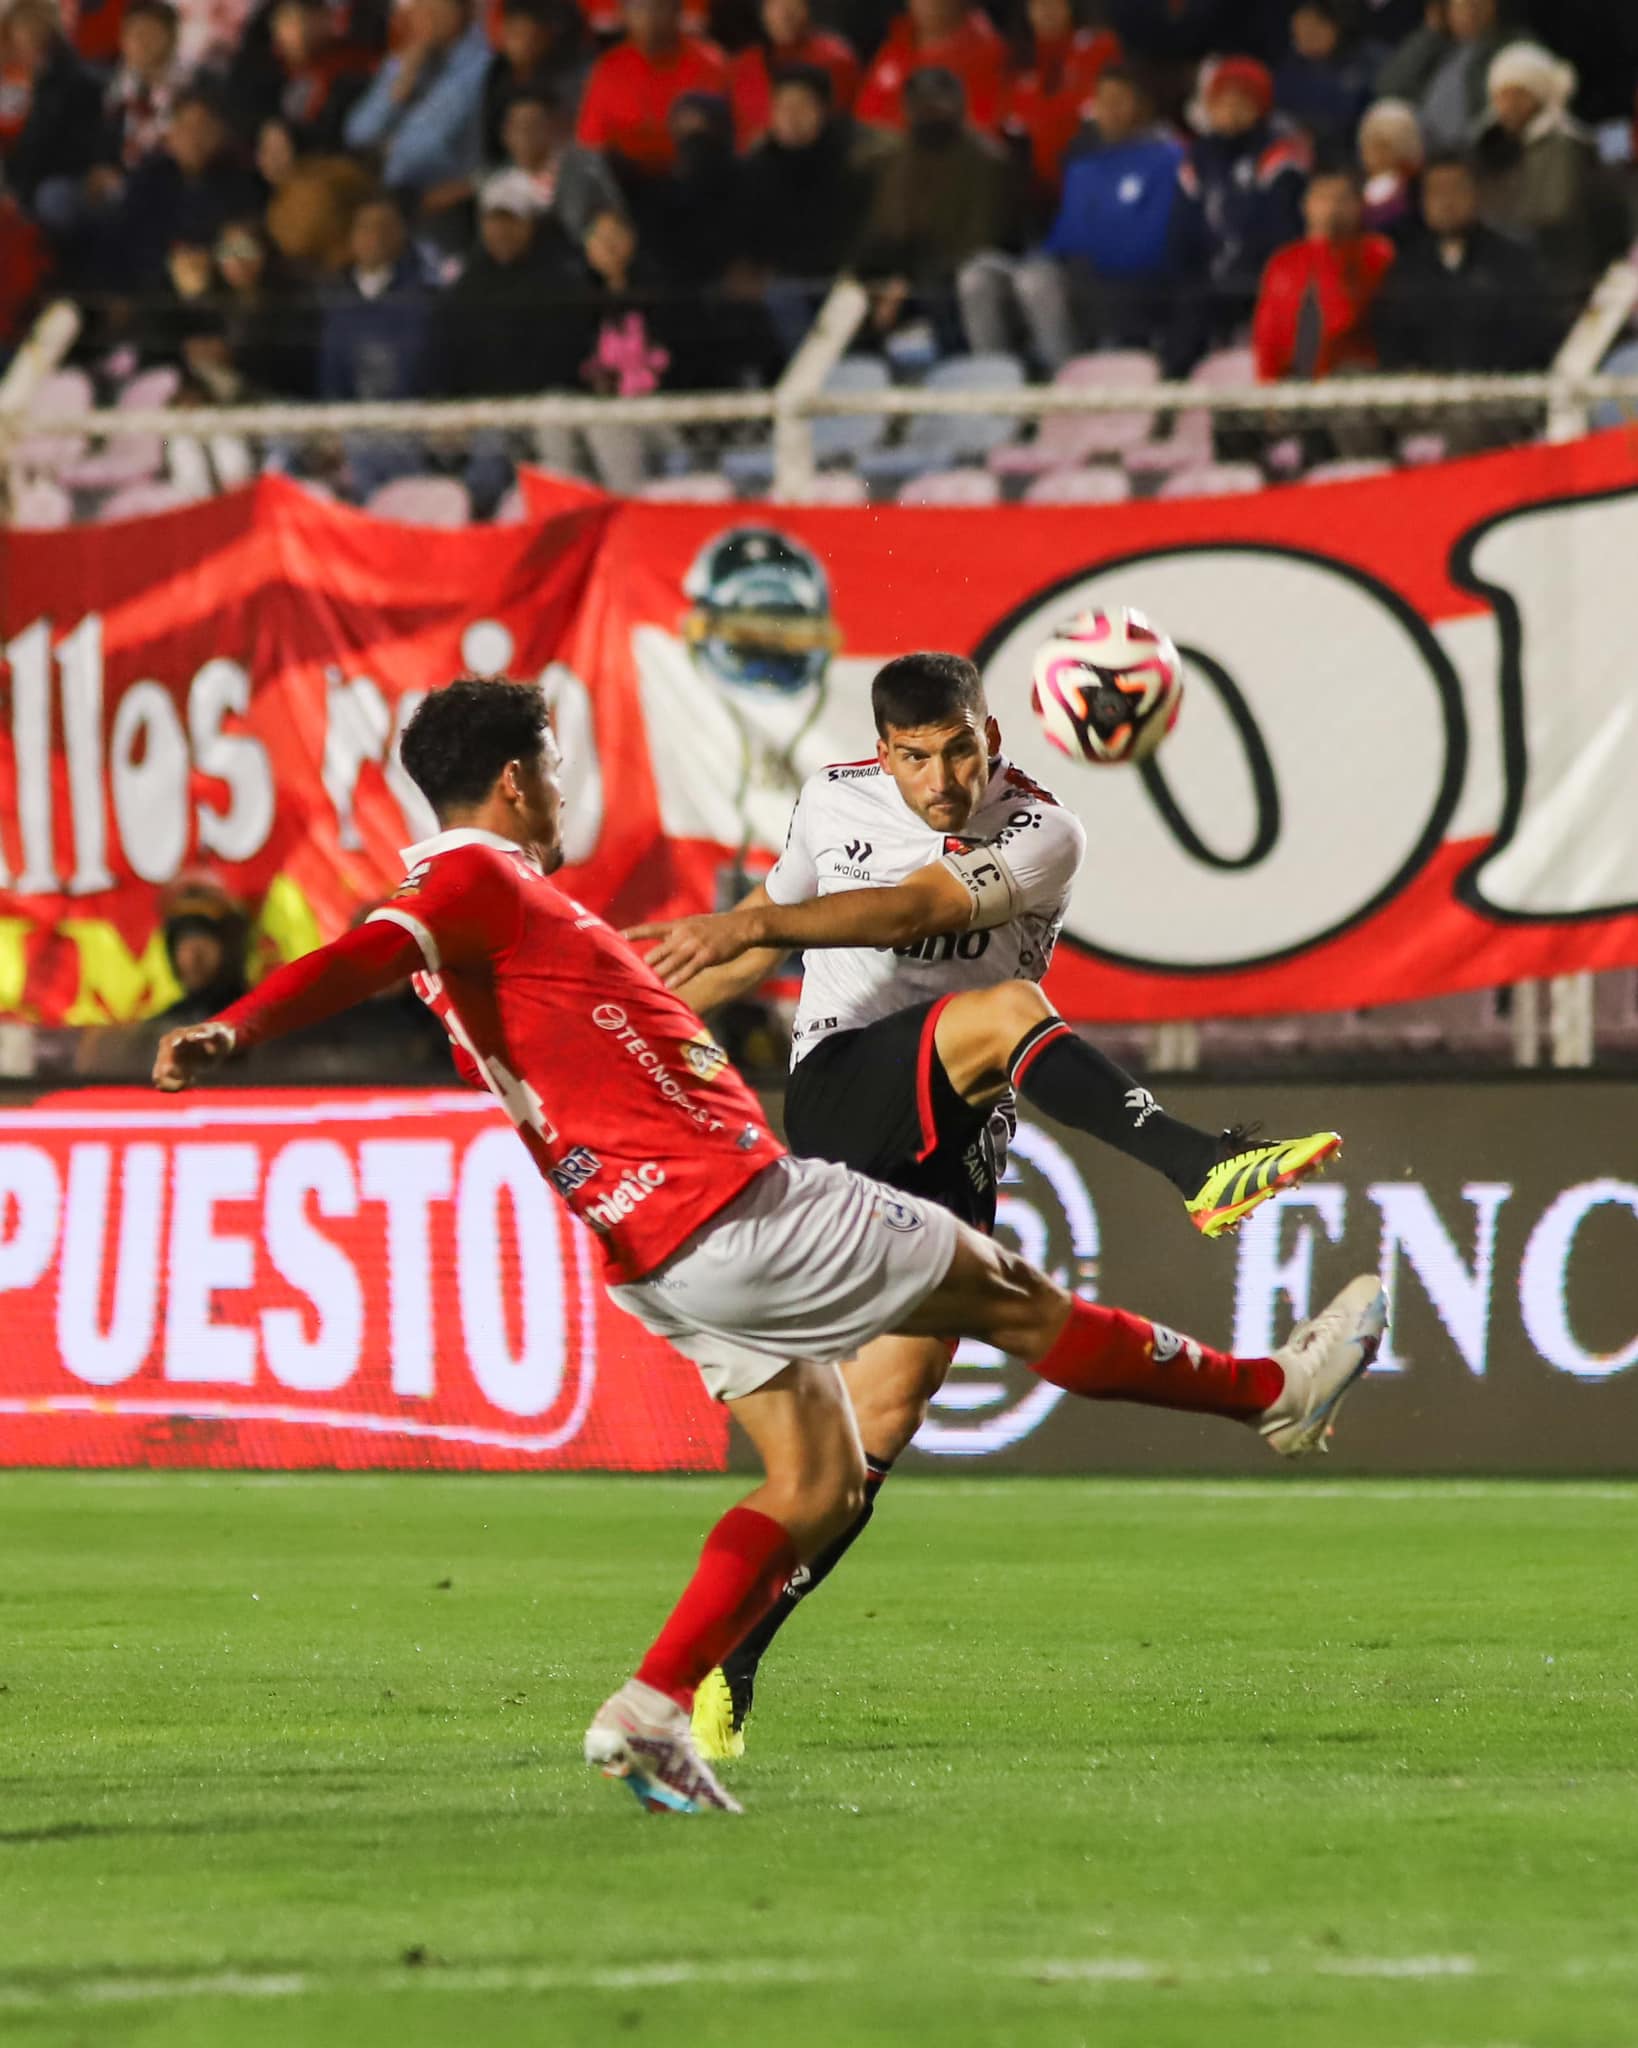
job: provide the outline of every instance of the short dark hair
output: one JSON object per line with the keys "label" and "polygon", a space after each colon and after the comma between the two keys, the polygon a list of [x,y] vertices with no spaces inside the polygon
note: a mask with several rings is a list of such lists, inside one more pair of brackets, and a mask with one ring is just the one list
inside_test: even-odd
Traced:
{"label": "short dark hair", "polygon": [[548,709],[539,685],[503,679],[462,676],[425,696],[405,727],[400,750],[403,766],[440,817],[485,800],[509,762],[533,756],[549,723]]}
{"label": "short dark hair", "polygon": [[808,92],[828,111],[834,104],[834,89],[831,75],[822,67],[814,64],[790,63],[773,65],[770,76],[770,87],[773,92],[788,88],[800,88]]}
{"label": "short dark hair", "polygon": [[983,683],[977,667],[967,658],[951,653],[924,651],[903,655],[886,664],[873,679],[871,697],[877,734],[886,739],[890,728],[910,730],[950,721],[968,711],[981,714],[986,710]]}
{"label": "short dark hair", "polygon": [[1458,148],[1450,148],[1431,152],[1425,157],[1422,167],[1422,175],[1437,170],[1458,170],[1474,180],[1478,175],[1478,166],[1474,155],[1469,151]]}

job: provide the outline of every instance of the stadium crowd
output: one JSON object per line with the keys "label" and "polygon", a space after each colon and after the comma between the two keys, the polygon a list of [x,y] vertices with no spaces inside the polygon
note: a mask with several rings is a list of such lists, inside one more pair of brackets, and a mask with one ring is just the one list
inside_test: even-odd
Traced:
{"label": "stadium crowd", "polygon": [[[850,270],[871,289],[868,345],[891,352],[913,333],[935,352],[1013,350],[1043,376],[1089,349],[1141,346],[1182,376],[1210,350],[1249,336],[1262,378],[1329,376],[1374,366],[1487,371],[1544,364],[1604,267],[1632,242],[1638,7],[1570,0],[1004,0],[992,11],[953,0],[713,0],[415,0],[60,0],[13,0],[0,17],[0,325],[14,342],[46,289],[77,297],[98,359],[181,365],[187,396],[368,399],[726,388],[776,378],[835,275]],[[394,449],[381,442],[359,491],[393,471]]]}

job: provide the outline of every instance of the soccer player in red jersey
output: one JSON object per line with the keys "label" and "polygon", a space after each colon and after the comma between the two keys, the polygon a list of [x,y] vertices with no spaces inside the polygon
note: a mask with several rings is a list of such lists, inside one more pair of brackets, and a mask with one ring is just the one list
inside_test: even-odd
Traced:
{"label": "soccer player in red jersey", "polygon": [[543,1175],[600,1240],[613,1299],[697,1362],[710,1392],[731,1406],[761,1458],[764,1481],[711,1530],[691,1582],[632,1677],[599,1710],[586,1734],[586,1758],[656,1810],[741,1809],[694,1750],[688,1715],[695,1687],[772,1605],[785,1581],[856,1518],[864,1497],[865,1463],[838,1365],[882,1332],[987,1340],[1071,1393],[1226,1415],[1255,1427],[1281,1451],[1312,1447],[1380,1344],[1386,1305],[1375,1275],[1358,1279],[1271,1358],[1234,1358],[1123,1311],[1079,1299],[942,1208],[905,1197],[839,1164],[790,1158],[698,1019],[613,930],[548,879],[561,862],[559,757],[537,686],[464,677],[425,698],[406,728],[400,756],[444,828],[406,853],[406,882],[364,925],[274,974],[216,1019],[170,1032],[157,1050],[155,1085],[173,1091],[230,1054],[326,1017],[413,973],[418,991],[447,1026],[462,1074],[497,1095]]}

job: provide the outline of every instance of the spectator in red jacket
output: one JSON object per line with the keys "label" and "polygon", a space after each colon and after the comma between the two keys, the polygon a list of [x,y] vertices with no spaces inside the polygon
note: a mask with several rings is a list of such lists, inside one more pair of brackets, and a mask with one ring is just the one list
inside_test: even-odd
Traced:
{"label": "spectator in red jacket", "polygon": [[1005,45],[985,14],[962,0],[908,0],[906,12],[894,21],[864,80],[855,110],[860,121],[901,129],[907,126],[902,93],[907,79],[920,69],[935,68],[954,74],[964,86],[968,124],[987,134],[995,134],[1000,121],[1005,81]]}
{"label": "spectator in red jacket", "polygon": [[1343,371],[1373,369],[1378,359],[1370,328],[1371,308],[1396,251],[1387,237],[1362,231],[1362,199],[1356,175],[1350,169],[1322,169],[1312,176],[1304,199],[1305,239],[1277,251],[1265,270],[1254,317],[1253,338],[1259,380],[1320,379]]}
{"label": "spectator in red jacket", "polygon": [[1090,101],[1104,67],[1121,56],[1120,40],[1109,30],[1077,26],[1074,0],[1027,0],[1027,29],[1015,45],[1003,101],[1002,130],[1009,143],[1020,143],[1029,150],[1034,182],[1041,197],[1052,200],[1056,197],[1065,153],[1084,121],[1090,119]]}
{"label": "spectator in red jacket", "polygon": [[768,132],[774,77],[795,70],[822,70],[830,80],[830,112],[844,116],[852,112],[859,85],[859,63],[851,45],[842,37],[814,27],[808,0],[761,0],[760,15],[762,35],[732,61],[732,99],[737,139],[744,149]]}
{"label": "spectator in red jacket", "polygon": [[593,68],[581,107],[576,139],[588,147],[604,149],[647,175],[668,172],[675,161],[676,147],[670,116],[677,100],[685,94],[728,95],[729,72],[726,58],[715,44],[682,31],[678,0],[625,0],[626,40],[606,53]]}

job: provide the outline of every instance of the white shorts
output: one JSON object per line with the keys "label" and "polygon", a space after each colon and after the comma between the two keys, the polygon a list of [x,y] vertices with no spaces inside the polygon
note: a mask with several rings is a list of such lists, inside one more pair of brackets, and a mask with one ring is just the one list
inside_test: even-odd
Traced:
{"label": "white shorts", "polygon": [[727,1402],[754,1391],[795,1360],[837,1362],[853,1357],[870,1339],[895,1328],[941,1284],[954,1258],[960,1227],[950,1213],[929,1202],[914,1201],[839,1164],[786,1156],[760,1173],[735,1200],[692,1235],[664,1264],[639,1280],[611,1286],[611,1299],[698,1364],[710,1395]]}

